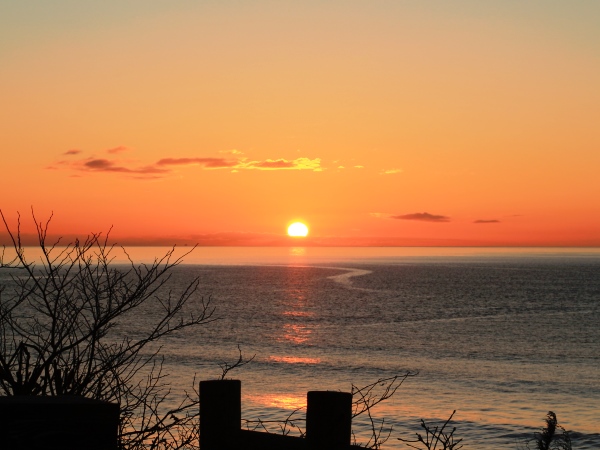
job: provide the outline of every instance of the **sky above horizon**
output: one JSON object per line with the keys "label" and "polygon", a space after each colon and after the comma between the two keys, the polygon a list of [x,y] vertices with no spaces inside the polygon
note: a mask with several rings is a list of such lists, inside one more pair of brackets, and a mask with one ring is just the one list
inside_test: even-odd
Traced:
{"label": "sky above horizon", "polygon": [[[75,236],[112,229],[111,236],[123,244],[280,245],[445,245],[600,246],[600,1],[428,1],[249,1],[133,0],[128,2],[76,0],[0,2],[0,208],[14,230],[19,211],[24,235],[32,233],[31,208],[42,222],[53,214],[49,232],[54,235]],[[298,219],[310,227],[308,238],[287,238],[287,226]],[[7,241],[6,231],[0,230],[0,244]]]}

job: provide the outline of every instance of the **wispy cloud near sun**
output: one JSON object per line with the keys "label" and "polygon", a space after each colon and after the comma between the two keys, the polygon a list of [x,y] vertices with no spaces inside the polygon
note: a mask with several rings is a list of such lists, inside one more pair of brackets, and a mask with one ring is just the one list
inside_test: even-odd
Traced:
{"label": "wispy cloud near sun", "polygon": [[393,219],[404,220],[420,221],[429,222],[449,222],[450,218],[446,216],[430,214],[426,212],[421,213],[415,213],[400,215],[393,215],[389,217]]}

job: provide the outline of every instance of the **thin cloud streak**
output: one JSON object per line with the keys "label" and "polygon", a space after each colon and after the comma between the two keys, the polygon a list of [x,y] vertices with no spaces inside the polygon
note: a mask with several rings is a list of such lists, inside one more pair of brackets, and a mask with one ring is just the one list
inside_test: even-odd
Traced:
{"label": "thin cloud streak", "polygon": [[436,223],[450,222],[450,218],[446,216],[440,215],[434,215],[426,212],[421,213],[416,213],[401,215],[393,215],[389,217],[393,219],[404,220],[421,221],[428,222],[438,222]]}
{"label": "thin cloud streak", "polygon": [[168,173],[168,170],[163,169],[152,166],[148,166],[137,168],[129,168],[121,166],[117,166],[115,162],[105,159],[92,159],[83,163],[83,170],[98,172],[112,172],[132,174],[161,174]]}
{"label": "thin cloud streak", "polygon": [[477,224],[488,224],[501,223],[501,221],[500,220],[492,219],[488,220],[484,219],[478,219],[480,220],[476,220],[472,223]]}
{"label": "thin cloud streak", "polygon": [[268,160],[261,162],[255,163],[248,167],[260,168],[265,169],[279,169],[292,168],[296,165],[291,161],[287,161],[283,159],[277,160]]}
{"label": "thin cloud streak", "polygon": [[264,161],[257,161],[245,162],[236,167],[238,169],[247,169],[270,170],[301,170],[322,171],[321,162],[320,158],[311,159],[303,157],[289,161],[284,159],[271,160],[273,159],[268,159]]}
{"label": "thin cloud streak", "polygon": [[228,168],[235,167],[239,164],[239,160],[229,160],[222,158],[165,158],[158,161],[156,165],[160,166],[173,165],[183,166],[188,165],[197,165],[202,166],[206,168]]}

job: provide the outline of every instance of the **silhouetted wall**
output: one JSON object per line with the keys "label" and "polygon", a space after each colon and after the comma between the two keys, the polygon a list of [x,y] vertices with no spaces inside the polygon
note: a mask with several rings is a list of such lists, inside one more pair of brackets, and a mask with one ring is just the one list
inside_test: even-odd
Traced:
{"label": "silhouetted wall", "polygon": [[352,395],[348,393],[329,391],[312,391],[308,393],[307,406],[306,438],[296,437],[241,429],[241,382],[237,380],[213,380],[200,382],[200,450],[207,450],[326,450],[339,450],[360,449],[361,447],[350,445],[351,437]]}
{"label": "silhouetted wall", "polygon": [[14,450],[117,450],[119,415],[119,407],[115,404],[74,396],[10,396],[0,398],[0,448]]}

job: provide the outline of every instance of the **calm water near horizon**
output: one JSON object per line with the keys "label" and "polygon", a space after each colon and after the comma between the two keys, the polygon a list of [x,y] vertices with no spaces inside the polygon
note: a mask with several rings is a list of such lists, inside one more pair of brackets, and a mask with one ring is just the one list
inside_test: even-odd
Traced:
{"label": "calm water near horizon", "polygon": [[[562,257],[567,258],[600,258],[600,248],[592,247],[580,247],[576,248],[564,247],[306,247],[299,246],[295,247],[198,247],[184,258],[185,264],[228,265],[240,265],[291,264],[295,265],[308,264],[320,264],[330,262],[354,262],[397,263],[407,258],[411,260],[418,259],[441,260],[448,258],[453,260],[457,258],[498,258],[513,257],[526,258],[530,257],[537,258]],[[166,247],[126,247],[134,262],[151,261],[158,256],[164,255],[170,248]],[[175,255],[182,255],[193,248],[180,246],[176,248]],[[115,254],[117,262],[126,261],[117,249]]]}
{"label": "calm water near horizon", "polygon": [[[200,277],[199,295],[210,297],[220,320],[165,341],[166,368],[177,390],[189,389],[195,372],[201,380],[219,376],[219,363],[236,361],[238,343],[246,356],[256,355],[254,361],[230,375],[242,380],[244,419],[283,420],[293,409],[303,406],[307,390],[345,390],[412,369],[420,374],[406,380],[394,396],[374,412],[395,427],[386,448],[405,448],[395,437],[411,438],[420,430],[419,419],[441,420],[457,410],[453,423],[466,449],[516,449],[540,427],[547,412],[553,410],[564,427],[573,431],[573,449],[600,449],[600,249],[532,248],[226,248],[204,247],[196,249],[174,273],[175,288],[196,277]],[[167,248],[131,248],[127,248],[134,261],[147,261],[164,254]],[[136,320],[123,325],[123,334],[133,332],[154,314],[151,308],[136,314]],[[353,425],[359,442],[365,442],[369,424],[357,420]]]}

